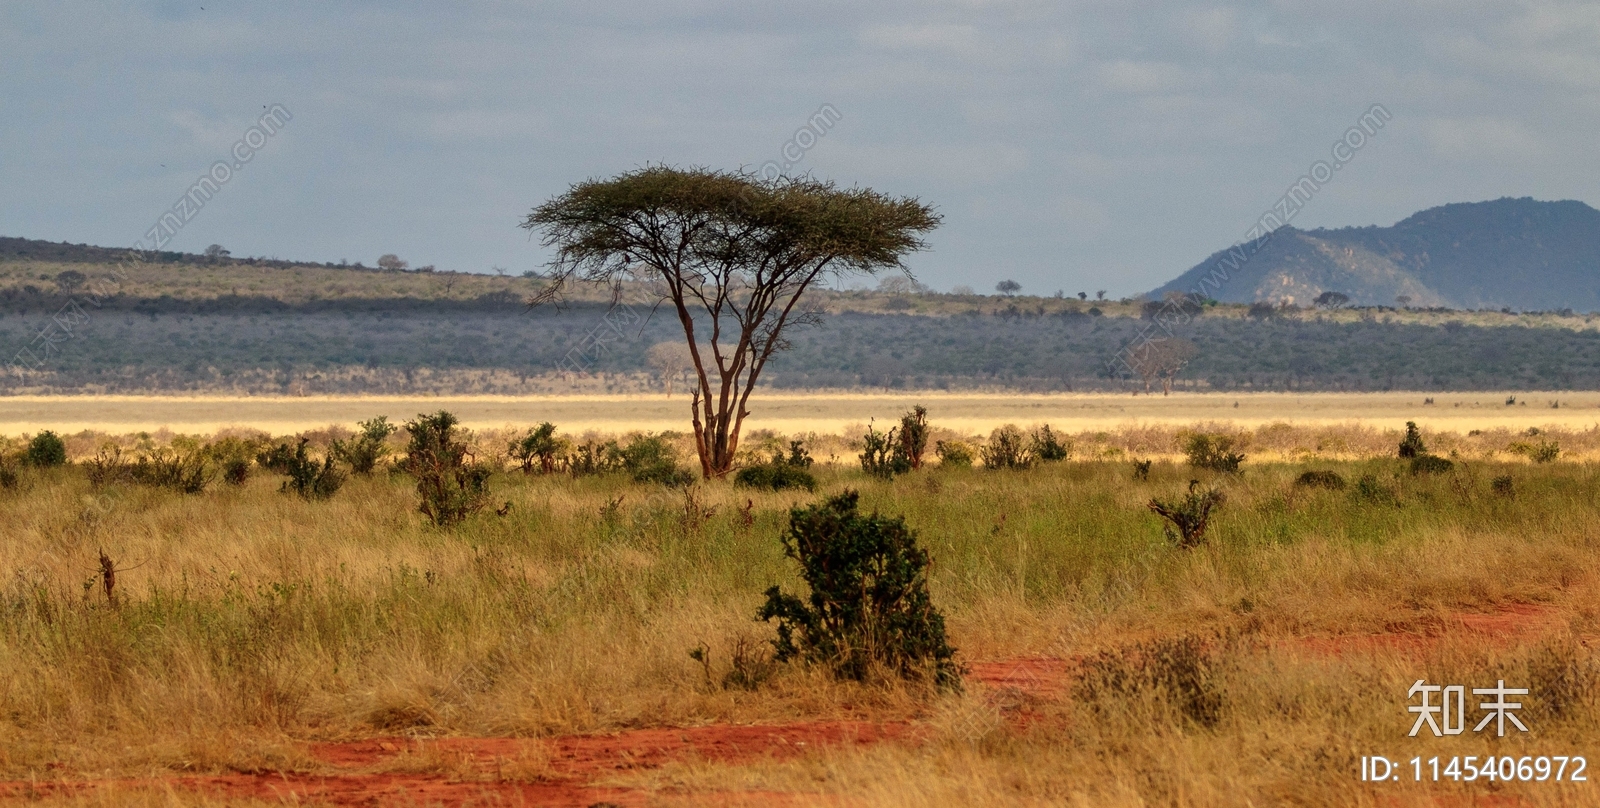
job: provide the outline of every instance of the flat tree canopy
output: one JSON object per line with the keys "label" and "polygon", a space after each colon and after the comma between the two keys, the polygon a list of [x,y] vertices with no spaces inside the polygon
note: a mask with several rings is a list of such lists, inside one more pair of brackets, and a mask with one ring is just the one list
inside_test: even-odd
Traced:
{"label": "flat tree canopy", "polygon": [[682,326],[698,383],[691,404],[696,444],[705,477],[721,476],[731,470],[749,397],[768,359],[787,345],[782,334],[792,324],[815,321],[815,314],[800,307],[801,295],[815,283],[841,275],[903,268],[901,256],[926,247],[920,236],[938,226],[941,218],[920,201],[803,177],[767,179],[748,173],[652,166],[609,179],[584,181],[532,211],[520,226],[541,233],[543,245],[557,249],[547,277],[552,280],[530,304],[559,299],[565,285],[574,281],[611,284],[619,297],[625,280],[649,281],[662,304],[671,304]]}

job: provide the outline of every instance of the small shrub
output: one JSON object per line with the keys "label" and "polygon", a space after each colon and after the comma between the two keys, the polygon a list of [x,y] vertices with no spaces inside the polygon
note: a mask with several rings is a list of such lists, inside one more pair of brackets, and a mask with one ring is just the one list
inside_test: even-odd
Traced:
{"label": "small shrub", "polygon": [[129,475],[133,481],[146,486],[165,488],[183,493],[193,494],[202,492],[214,477],[202,452],[181,453],[171,449],[160,449],[140,456],[129,470]]}
{"label": "small shrub", "polygon": [[814,475],[804,468],[783,464],[769,463],[742,468],[735,474],[734,481],[735,486],[770,490],[801,489],[815,492],[816,482]]}
{"label": "small shrub", "polygon": [[1315,470],[1303,472],[1293,483],[1298,487],[1319,487],[1334,490],[1342,490],[1346,488],[1346,481],[1341,475],[1332,471],[1320,471]]}
{"label": "small shrub", "polygon": [[863,453],[859,456],[863,471],[873,476],[886,479],[910,470],[909,460],[900,451],[901,447],[897,440],[898,428],[892,428],[886,433],[877,433],[869,423],[867,432],[863,438]]}
{"label": "small shrub", "polygon": [[1044,425],[1033,433],[1031,437],[1030,450],[1033,457],[1042,462],[1056,462],[1065,460],[1071,455],[1071,440],[1063,442],[1053,431],[1049,425]]}
{"label": "small shrub", "polygon": [[1491,489],[1495,495],[1507,498],[1514,498],[1514,489],[1513,478],[1509,475],[1495,476],[1491,481]]}
{"label": "small shrub", "polygon": [[1217,661],[1206,639],[1189,634],[1180,638],[1149,641],[1102,652],[1085,662],[1082,674],[1074,686],[1075,699],[1095,710],[1120,719],[1125,713],[1127,703],[1149,698],[1175,713],[1177,717],[1202,729],[1212,729],[1220,722],[1225,706]]}
{"label": "small shrub", "polygon": [[902,417],[899,429],[899,439],[895,442],[894,458],[895,466],[910,472],[921,468],[928,438],[927,412],[925,408],[919,405]]}
{"label": "small shrub", "polygon": [[736,486],[775,490],[799,488],[814,492],[817,482],[809,469],[814,462],[800,440],[790,441],[788,457],[777,451],[769,463],[746,467],[736,472],[734,482]]}
{"label": "small shrub", "polygon": [[247,482],[251,474],[252,467],[249,459],[235,458],[224,462],[222,470],[223,479],[228,485],[241,486]]}
{"label": "small shrub", "polygon": [[614,472],[622,469],[622,461],[621,450],[616,441],[611,440],[601,443],[591,440],[578,445],[574,449],[566,458],[565,463],[568,473],[575,477],[589,476]]}
{"label": "small shrub", "polygon": [[1152,460],[1133,460],[1133,479],[1137,481],[1148,480],[1152,465]]}
{"label": "small shrub", "polygon": [[1380,482],[1374,474],[1366,474],[1358,479],[1354,491],[1354,495],[1358,500],[1375,504],[1390,505],[1399,505],[1399,499],[1393,489]]}
{"label": "small shrub", "polygon": [[1551,441],[1546,441],[1536,445],[1528,455],[1535,463],[1546,463],[1555,461],[1559,456],[1560,452],[1560,448],[1558,443]]}
{"label": "small shrub", "polygon": [[257,455],[257,464],[270,472],[277,474],[288,474],[290,465],[295,455],[295,451],[286,443],[279,444],[262,449]]}
{"label": "small shrub", "polygon": [[404,426],[410,435],[407,455],[403,463],[404,470],[415,478],[420,499],[419,510],[436,525],[442,527],[456,524],[485,507],[488,502],[488,480],[491,470],[476,461],[457,431],[459,420],[450,412],[442,410],[432,415],[422,414]]}
{"label": "small shrub", "polygon": [[1226,500],[1221,490],[1213,488],[1198,490],[1199,480],[1191,480],[1187,493],[1182,499],[1171,502],[1166,502],[1152,498],[1147,507],[1170,524],[1163,524],[1163,530],[1168,539],[1181,549],[1190,549],[1203,543],[1211,512]]}
{"label": "small shrub", "polygon": [[1427,454],[1427,449],[1421,437],[1420,432],[1415,422],[1407,422],[1405,434],[1398,447],[1398,456],[1403,459],[1412,459]]}
{"label": "small shrub", "polygon": [[348,442],[334,441],[330,455],[350,465],[353,472],[360,475],[370,475],[379,462],[391,452],[387,442],[389,437],[398,431],[398,427],[388,423],[386,416],[378,416],[372,419],[359,423],[360,432]]}
{"label": "small shrub", "polygon": [[86,475],[91,485],[98,488],[105,485],[131,480],[131,469],[120,447],[108,444],[100,449],[94,456],[84,463]]}
{"label": "small shrub", "polygon": [[778,621],[775,658],[779,662],[796,659],[829,666],[839,677],[862,680],[879,664],[904,678],[918,678],[927,673],[940,687],[959,688],[961,672],[946,638],[944,618],[933,605],[927,587],[928,557],[902,519],[859,515],[857,492],[848,491],[817,505],[791,510],[789,528],[783,538],[786,556],[798,562],[811,594],[805,599],[783,593],[777,585],[769,588],[757,619]]}
{"label": "small shrub", "polygon": [[1240,465],[1245,459],[1245,455],[1235,452],[1236,441],[1233,436],[1221,434],[1195,433],[1184,437],[1182,447],[1188,462],[1193,467],[1228,473],[1239,473]]}
{"label": "small shrub", "polygon": [[0,490],[14,490],[20,487],[21,481],[17,461],[11,456],[0,450]]}
{"label": "small shrub", "polygon": [[63,466],[67,463],[67,454],[64,442],[55,432],[47,430],[39,433],[31,439],[25,451],[24,461],[27,465],[37,468],[47,468]]}
{"label": "small shrub", "polygon": [[671,487],[690,486],[696,478],[690,471],[678,468],[676,451],[666,439],[660,436],[638,436],[620,451],[621,468],[632,476],[635,482],[648,483],[657,483]]}
{"label": "small shrub", "polygon": [[1413,475],[1426,474],[1440,474],[1449,472],[1453,469],[1454,463],[1448,459],[1428,454],[1423,454],[1411,458],[1410,471]]}
{"label": "small shrub", "polygon": [[1023,433],[1015,426],[1007,424],[996,429],[992,432],[987,444],[979,449],[984,467],[990,469],[1027,469],[1031,464],[1033,459],[1030,455],[1025,442]]}
{"label": "small shrub", "polygon": [[556,427],[549,422],[544,422],[523,436],[510,442],[508,449],[511,457],[517,460],[522,471],[528,474],[536,472],[548,474],[555,472],[567,447],[567,442],[555,435]]}
{"label": "small shrub", "polygon": [[941,466],[956,468],[970,468],[973,464],[973,455],[971,447],[963,441],[939,441],[936,445],[936,453],[940,461]]}
{"label": "small shrub", "polygon": [[[334,456],[330,452],[320,464],[309,457],[306,449],[309,439],[301,438],[294,450],[285,452],[284,472],[289,478],[280,487],[281,492],[294,494],[306,500],[331,498],[342,486],[346,477],[336,468]],[[281,448],[287,450],[285,443]]]}

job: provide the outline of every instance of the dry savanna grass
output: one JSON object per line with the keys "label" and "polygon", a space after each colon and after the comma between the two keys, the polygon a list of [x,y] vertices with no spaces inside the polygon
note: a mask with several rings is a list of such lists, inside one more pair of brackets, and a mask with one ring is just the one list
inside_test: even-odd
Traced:
{"label": "dry savanna grass", "polygon": [[[1477,434],[1423,430],[1430,450],[1457,460],[1447,473],[1414,475],[1394,454],[1399,425],[1265,423],[1262,427],[1150,425],[1118,431],[1071,430],[1072,458],[1019,471],[932,467],[883,481],[853,469],[849,437],[816,435],[818,493],[759,492],[713,481],[686,492],[614,476],[495,474],[491,508],[448,530],[423,522],[410,478],[394,472],[354,478],[327,501],[283,495],[273,474],[191,495],[129,484],[91,485],[82,467],[22,470],[16,487],[0,491],[0,779],[127,778],[122,786],[40,795],[59,805],[249,803],[143,779],[209,773],[327,771],[309,743],[399,736],[422,740],[488,736],[528,739],[494,776],[449,747],[420,744],[367,771],[468,781],[543,782],[552,776],[551,745],[576,732],[845,720],[910,726],[890,740],[736,759],[689,758],[593,775],[596,782],[657,804],[703,804],[713,792],[743,804],[986,805],[1406,805],[1490,795],[1528,805],[1592,804],[1588,783],[1361,783],[1361,755],[1586,755],[1600,760],[1600,675],[1594,652],[1600,475],[1585,459],[1600,447],[1594,430],[1505,428]],[[849,488],[860,490],[864,509],[904,516],[933,557],[930,590],[972,675],[959,693],[894,681],[842,682],[817,669],[781,664],[752,688],[727,684],[736,659],[760,657],[773,628],[752,619],[769,585],[804,591],[779,542],[791,508]],[[1407,688],[1415,681],[1529,687],[1526,735],[1408,738]],[[1193,478],[1226,494],[1201,547],[1174,548],[1146,503],[1179,496]],[[1248,456],[1239,475],[1190,468],[1177,455],[1181,431],[1231,429]],[[1509,444],[1558,440],[1559,459],[1535,464]],[[1334,471],[1350,483],[1344,490],[1295,484],[1305,470]],[[995,674],[1017,659],[1049,662],[1050,676]],[[68,442],[79,461],[108,435],[89,434]],[[479,431],[480,454],[491,459],[506,433]],[[99,571],[102,552],[119,570],[109,598]],[[780,445],[788,435],[754,434],[751,450]],[[117,436],[132,450],[172,436]],[[1153,459],[1147,478],[1134,479],[1132,458]]]}

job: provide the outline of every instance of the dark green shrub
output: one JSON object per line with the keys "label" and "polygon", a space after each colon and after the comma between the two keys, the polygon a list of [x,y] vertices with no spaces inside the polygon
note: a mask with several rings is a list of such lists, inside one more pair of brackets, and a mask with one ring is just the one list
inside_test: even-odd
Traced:
{"label": "dark green shrub", "polygon": [[1496,495],[1508,498],[1514,498],[1514,489],[1513,478],[1509,475],[1501,475],[1492,479],[1491,484],[1491,489]]}
{"label": "dark green shrub", "polygon": [[1318,471],[1314,470],[1305,472],[1296,479],[1294,484],[1298,487],[1319,487],[1334,490],[1343,490],[1346,486],[1346,481],[1341,475],[1332,471]]}
{"label": "dark green shrub", "polygon": [[733,483],[737,486],[770,490],[801,489],[815,492],[816,482],[814,475],[806,468],[783,463],[768,463],[742,468],[735,475]]}
{"label": "dark green shrub", "polygon": [[234,458],[223,462],[222,473],[224,481],[230,485],[241,486],[247,482],[251,474],[252,466],[249,460],[240,458]]}
{"label": "dark green shrub", "polygon": [[1398,497],[1392,488],[1383,484],[1372,474],[1366,474],[1358,479],[1354,491],[1355,496],[1359,500],[1376,504],[1391,505],[1399,505]]}
{"label": "dark green shrub", "polygon": [[919,405],[902,417],[899,430],[899,439],[896,444],[894,456],[897,466],[909,471],[920,470],[928,439],[927,410]]}
{"label": "dark green shrub", "polygon": [[1558,443],[1551,441],[1543,441],[1532,449],[1528,456],[1536,463],[1546,463],[1555,461],[1559,456],[1560,452],[1560,448]]}
{"label": "dark green shrub", "polygon": [[842,678],[865,679],[876,664],[908,679],[929,675],[941,687],[959,688],[961,672],[947,641],[943,617],[931,602],[927,586],[928,553],[917,546],[915,534],[904,525],[903,519],[859,515],[857,492],[848,491],[817,505],[791,510],[789,528],[783,538],[785,554],[798,562],[811,594],[805,599],[785,594],[776,586],[769,588],[757,619],[778,621],[775,660],[798,659],[827,666]]}
{"label": "dark green shrub", "polygon": [[1423,454],[1412,458],[1410,464],[1410,472],[1415,475],[1420,474],[1438,474],[1450,472],[1454,465],[1450,460],[1433,455]]}
{"label": "dark green shrub", "polygon": [[67,463],[67,454],[64,442],[55,432],[47,430],[39,433],[31,439],[25,451],[24,461],[27,465],[37,468],[47,468],[63,466]]}
{"label": "dark green shrub", "polygon": [[1063,442],[1053,431],[1049,425],[1045,425],[1031,435],[1031,444],[1030,448],[1032,456],[1042,462],[1056,462],[1065,460],[1071,455],[1071,440]]}
{"label": "dark green shrub", "polygon": [[792,440],[789,446],[789,453],[787,457],[781,452],[775,452],[769,463],[746,467],[735,474],[734,482],[736,486],[776,490],[802,488],[808,491],[815,491],[816,480],[809,470],[814,462],[800,440]]}
{"label": "dark green shrub", "polygon": [[621,449],[615,441],[611,440],[601,443],[591,440],[577,445],[565,461],[566,470],[574,477],[587,476],[609,473],[621,470],[622,466]]}
{"label": "dark green shrub", "polygon": [[295,455],[295,451],[286,443],[281,443],[275,446],[270,446],[261,450],[256,457],[257,464],[270,472],[277,474],[288,474],[291,461]]}
{"label": "dark green shrub", "polygon": [[963,468],[970,468],[973,464],[973,455],[971,447],[960,441],[939,441],[936,445],[936,452],[942,467]]}
{"label": "dark green shrub", "polygon": [[992,432],[987,444],[979,449],[984,467],[991,469],[1027,469],[1034,459],[1030,456],[1022,431],[1015,426],[1007,424],[996,429]]}
{"label": "dark green shrub", "polygon": [[802,439],[790,440],[788,457],[775,453],[773,461],[774,464],[782,463],[797,468],[809,468],[813,466],[814,462]]}
{"label": "dark green shrub", "polygon": [[389,454],[391,450],[387,442],[389,437],[398,431],[398,427],[388,423],[386,416],[381,416],[359,423],[360,432],[349,441],[334,441],[330,455],[350,465],[353,472],[362,475],[370,475],[382,459]]}
{"label": "dark green shrub", "polygon": [[1148,460],[1135,460],[1133,463],[1133,480],[1148,480],[1152,465],[1152,461]]}
{"label": "dark green shrub", "polygon": [[696,476],[687,470],[678,468],[676,450],[664,437],[644,435],[635,438],[625,447],[620,450],[621,468],[632,476],[635,482],[661,484],[670,487],[680,487],[693,484]]}
{"label": "dark green shrub", "polygon": [[171,449],[159,449],[152,452],[141,454],[129,470],[129,475],[134,482],[152,487],[165,488],[183,493],[194,494],[202,492],[215,476],[210,469],[202,452],[181,452]]}
{"label": "dark green shrub", "polygon": [[288,451],[287,445],[282,445],[284,459],[282,463],[283,473],[290,477],[280,487],[280,492],[296,494],[305,500],[331,498],[345,482],[344,474],[336,468],[334,456],[330,452],[320,464],[308,456],[307,449],[308,439],[302,437],[293,451]]}
{"label": "dark green shrub", "polygon": [[1191,480],[1187,493],[1182,499],[1166,502],[1152,498],[1147,507],[1168,522],[1162,527],[1169,541],[1183,549],[1190,549],[1203,543],[1211,512],[1226,500],[1221,490],[1213,488],[1198,491],[1199,480]]}
{"label": "dark green shrub", "polygon": [[863,471],[870,475],[886,479],[910,470],[909,459],[903,455],[897,438],[898,428],[892,428],[886,433],[877,433],[869,423],[867,432],[863,439],[863,453],[859,456]]}
{"label": "dark green shrub", "polygon": [[488,481],[490,470],[476,461],[457,431],[459,420],[451,413],[442,410],[434,414],[419,414],[416,420],[404,424],[410,436],[407,455],[403,463],[404,470],[417,480],[417,489],[421,499],[419,510],[439,527],[454,525],[480,510],[488,503]]}
{"label": "dark green shrub", "polygon": [[1398,456],[1403,459],[1411,459],[1427,454],[1427,449],[1421,438],[1419,429],[1415,423],[1407,421],[1406,426],[1406,432],[1398,448]]}
{"label": "dark green shrub", "polygon": [[543,422],[536,428],[532,429],[525,435],[511,442],[508,448],[510,456],[518,462],[521,469],[526,475],[536,471],[546,474],[555,472],[566,449],[566,441],[555,436],[556,428],[551,422]]}
{"label": "dark green shrub", "polygon": [[1238,473],[1241,464],[1245,459],[1245,455],[1235,452],[1236,441],[1233,436],[1222,434],[1194,433],[1183,438],[1183,450],[1190,466],[1226,473]]}

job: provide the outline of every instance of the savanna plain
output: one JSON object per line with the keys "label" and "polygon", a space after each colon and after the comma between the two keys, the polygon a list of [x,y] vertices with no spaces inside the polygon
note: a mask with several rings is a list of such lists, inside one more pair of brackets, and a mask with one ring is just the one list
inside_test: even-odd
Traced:
{"label": "savanna plain", "polygon": [[[38,448],[37,425],[9,440],[0,477],[0,800],[51,805],[374,804],[571,805],[1596,805],[1593,783],[1515,778],[1411,780],[1411,758],[1595,756],[1600,727],[1596,550],[1600,543],[1600,432],[1567,407],[1513,406],[1479,395],[1487,421],[1429,423],[1408,437],[1403,420],[1227,419],[1234,407],[1181,422],[1043,426],[1019,409],[1016,429],[979,430],[929,401],[927,444],[914,469],[858,462],[864,432],[763,428],[744,437],[744,466],[785,467],[806,450],[814,491],[644,472],[693,466],[686,435],[558,427],[540,463],[525,428],[456,427],[482,495],[455,520],[426,515],[406,430],[380,436],[370,474],[346,461],[361,438],[351,423],[272,438],[245,428],[198,434],[87,430],[65,435],[57,463]],[[786,545],[801,519],[850,490],[862,514],[902,520],[929,562],[918,574],[955,650],[953,680],[913,666],[855,669],[775,656],[776,623],[757,619],[773,587],[805,597],[809,585]],[[1408,736],[1415,681],[1526,687],[1522,732]],[[1402,780],[1364,782],[1364,756],[1401,762]],[[895,426],[900,400],[884,403],[876,429]]]}

